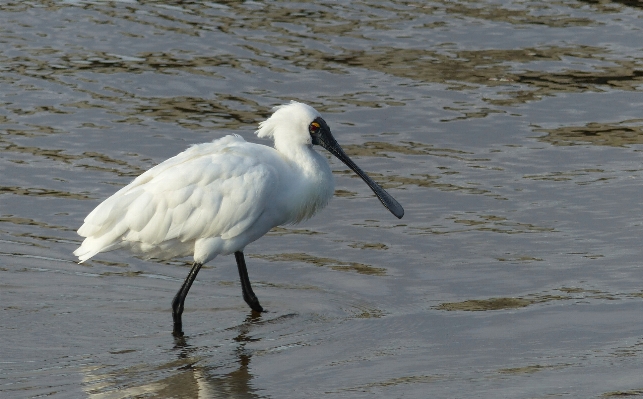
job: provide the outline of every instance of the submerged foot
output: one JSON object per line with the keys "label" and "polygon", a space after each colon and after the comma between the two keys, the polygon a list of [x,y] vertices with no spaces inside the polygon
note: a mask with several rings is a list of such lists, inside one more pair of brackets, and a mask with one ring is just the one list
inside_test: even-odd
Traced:
{"label": "submerged foot", "polygon": [[244,299],[245,301],[252,310],[259,313],[264,312],[264,310],[262,306],[261,306],[257,297],[253,295],[252,296],[248,295],[244,295]]}
{"label": "submerged foot", "polygon": [[178,322],[174,322],[173,327],[173,333],[172,331],[173,336],[178,337],[182,337],[184,334],[182,330],[182,322],[178,321],[180,322],[176,323]]}

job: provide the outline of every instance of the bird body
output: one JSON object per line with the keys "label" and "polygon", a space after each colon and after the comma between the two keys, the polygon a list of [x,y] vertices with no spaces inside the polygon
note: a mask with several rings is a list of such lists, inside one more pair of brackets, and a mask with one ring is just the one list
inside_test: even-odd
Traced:
{"label": "bird body", "polygon": [[274,139],[274,148],[247,142],[238,135],[225,136],[210,143],[198,144],[148,170],[100,204],[86,218],[77,233],[86,238],[74,253],[81,263],[102,252],[125,248],[144,257],[166,259],[193,255],[194,266],[172,302],[175,335],[182,335],[182,315],[185,298],[202,265],[220,255],[235,254],[245,300],[252,309],[259,312],[263,310],[250,285],[243,252],[244,248],[276,226],[297,223],[311,217],[328,203],[334,192],[334,180],[327,160],[313,149],[313,145],[321,145],[347,165],[365,181],[387,209],[400,219],[405,211],[394,199],[350,160],[333,137],[328,126],[317,111],[305,104],[293,102],[276,108],[271,117],[260,124],[257,137]]}
{"label": "bird body", "polygon": [[268,146],[246,142],[242,137],[230,135],[209,143],[195,145],[147,171],[103,202],[87,216],[78,233],[87,238],[75,253],[82,262],[99,253],[123,247],[149,258],[166,259],[193,255],[196,262],[205,263],[212,260],[219,254],[226,255],[243,249],[246,245],[262,236],[275,226],[296,223],[308,218],[325,206],[332,196],[334,187],[331,171],[326,160],[314,150],[304,147],[297,151],[283,154]]}

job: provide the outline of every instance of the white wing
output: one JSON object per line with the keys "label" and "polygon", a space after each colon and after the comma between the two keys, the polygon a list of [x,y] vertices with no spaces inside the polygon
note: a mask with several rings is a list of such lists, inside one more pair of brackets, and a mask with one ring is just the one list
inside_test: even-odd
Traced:
{"label": "white wing", "polygon": [[82,262],[100,252],[118,248],[129,243],[137,243],[137,248],[152,248],[171,240],[189,244],[200,238],[211,237],[232,238],[251,228],[270,202],[273,189],[278,185],[279,177],[274,148],[248,143],[238,136],[228,136],[210,143],[196,145],[149,170],[100,204],[87,217],[77,233],[87,238],[74,253]]}

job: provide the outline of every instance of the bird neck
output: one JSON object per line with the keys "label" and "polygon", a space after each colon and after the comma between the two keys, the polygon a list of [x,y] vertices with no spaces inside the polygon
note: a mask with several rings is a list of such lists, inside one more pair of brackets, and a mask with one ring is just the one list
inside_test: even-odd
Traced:
{"label": "bird neck", "polygon": [[296,223],[311,217],[325,206],[332,197],[334,192],[334,181],[330,167],[325,157],[317,152],[309,145],[301,146],[289,146],[286,152],[277,149],[288,162],[296,173],[292,176],[298,181],[290,187],[297,188],[287,195],[287,202],[291,204],[289,208],[293,210],[288,223]]}

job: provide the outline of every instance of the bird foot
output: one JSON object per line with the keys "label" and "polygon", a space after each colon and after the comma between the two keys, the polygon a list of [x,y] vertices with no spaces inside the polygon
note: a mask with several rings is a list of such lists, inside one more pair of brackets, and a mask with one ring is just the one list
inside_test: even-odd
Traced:
{"label": "bird foot", "polygon": [[183,337],[184,334],[182,330],[182,323],[174,323],[173,332],[172,331],[173,336],[178,337]]}
{"label": "bird foot", "polygon": [[260,313],[265,311],[264,310],[263,308],[260,304],[256,296],[252,297],[244,297],[245,300],[248,305],[252,310],[252,311]]}

